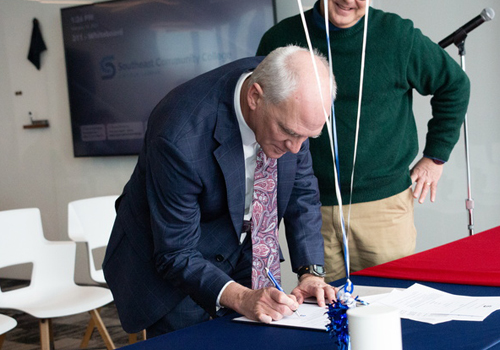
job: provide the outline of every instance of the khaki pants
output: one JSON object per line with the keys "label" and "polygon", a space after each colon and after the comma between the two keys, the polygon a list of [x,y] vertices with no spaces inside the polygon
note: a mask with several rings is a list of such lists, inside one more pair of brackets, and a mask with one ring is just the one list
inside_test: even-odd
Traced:
{"label": "khaki pants", "polygon": [[[355,204],[351,205],[350,218],[350,226],[347,233],[350,261],[350,271],[352,272],[400,258],[414,253],[416,241],[416,229],[414,225],[413,199],[411,187],[409,189],[391,197],[376,201]],[[338,206],[323,206],[321,209],[323,221],[322,231],[325,245],[325,268],[327,273],[325,280],[329,282],[345,277],[345,269],[342,233]],[[349,205],[343,205],[346,232],[348,227]]]}

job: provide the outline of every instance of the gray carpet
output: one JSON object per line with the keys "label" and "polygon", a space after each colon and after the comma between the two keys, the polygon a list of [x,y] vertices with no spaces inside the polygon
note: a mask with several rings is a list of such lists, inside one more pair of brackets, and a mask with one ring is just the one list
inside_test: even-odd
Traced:
{"label": "gray carpet", "polygon": [[[2,350],[31,350],[40,349],[40,340],[38,320],[30,315],[14,310],[0,309],[0,313],[15,318],[18,324],[17,327],[7,333],[3,345]],[[90,318],[88,313],[52,319],[52,325],[55,350],[72,349],[79,349]],[[128,345],[128,335],[121,327],[118,317],[115,305],[111,303],[102,308],[100,313],[103,321],[114,343],[117,348]],[[106,349],[105,345],[98,331],[94,330],[91,341],[89,342],[88,349]],[[26,281],[0,279],[0,286],[3,292],[18,286],[26,285]]]}

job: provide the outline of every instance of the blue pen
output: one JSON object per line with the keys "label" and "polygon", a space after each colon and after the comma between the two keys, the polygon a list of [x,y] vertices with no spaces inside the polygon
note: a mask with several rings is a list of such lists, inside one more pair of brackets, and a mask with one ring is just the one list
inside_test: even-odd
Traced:
{"label": "blue pen", "polygon": [[[277,282],[272,273],[266,266],[265,269],[267,275],[270,280],[278,290],[284,293],[285,293],[284,291],[278,282]],[[297,310],[292,311],[298,316],[301,317],[300,313]]]}

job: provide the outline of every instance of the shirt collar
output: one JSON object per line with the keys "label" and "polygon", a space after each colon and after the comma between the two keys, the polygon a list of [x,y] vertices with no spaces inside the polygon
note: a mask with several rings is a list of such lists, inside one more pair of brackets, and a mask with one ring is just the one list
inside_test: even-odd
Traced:
{"label": "shirt collar", "polygon": [[242,113],[240,101],[241,91],[244,82],[253,72],[244,72],[240,77],[236,85],[234,97],[234,103],[235,111],[237,118],[242,139],[243,145],[246,146],[255,146],[256,142],[255,135],[251,128],[247,124]]}

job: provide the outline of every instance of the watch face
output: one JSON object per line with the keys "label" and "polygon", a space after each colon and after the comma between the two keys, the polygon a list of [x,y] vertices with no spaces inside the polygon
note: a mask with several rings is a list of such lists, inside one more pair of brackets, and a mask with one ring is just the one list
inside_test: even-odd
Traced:
{"label": "watch face", "polygon": [[314,269],[318,274],[323,275],[325,274],[325,271],[323,266],[319,265],[316,265],[315,264]]}

